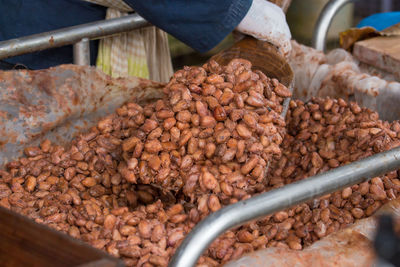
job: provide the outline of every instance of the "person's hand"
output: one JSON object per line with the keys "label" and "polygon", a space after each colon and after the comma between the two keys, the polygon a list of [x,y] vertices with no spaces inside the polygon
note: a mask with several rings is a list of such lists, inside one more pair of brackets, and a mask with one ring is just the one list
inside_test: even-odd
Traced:
{"label": "person's hand", "polygon": [[251,7],[246,15],[237,27],[236,30],[244,34],[250,35],[260,40],[269,42],[276,46],[284,57],[288,56],[291,50],[291,42],[290,44],[291,35],[284,13],[280,7],[272,3],[265,0],[253,0]]}

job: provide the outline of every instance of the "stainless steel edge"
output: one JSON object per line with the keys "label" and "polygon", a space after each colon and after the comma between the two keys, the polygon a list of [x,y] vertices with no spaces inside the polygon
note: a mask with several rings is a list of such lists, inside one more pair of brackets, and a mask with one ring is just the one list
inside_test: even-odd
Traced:
{"label": "stainless steel edge", "polygon": [[341,8],[346,4],[351,2],[351,0],[330,0],[324,7],[320,14],[316,23],[314,29],[312,40],[312,47],[318,50],[325,52],[326,48],[326,37],[330,26],[334,17]]}
{"label": "stainless steel edge", "polygon": [[47,49],[73,44],[80,41],[84,38],[92,39],[129,31],[140,28],[145,27],[150,25],[147,21],[137,14],[133,14],[119,18],[99,21],[65,28],[53,31],[33,35],[0,42],[0,59],[2,59],[15,56]]}
{"label": "stainless steel edge", "polygon": [[76,65],[84,65],[89,66],[90,64],[90,50],[89,39],[87,38],[83,38],[82,40],[78,42],[73,45],[73,63]]}
{"label": "stainless steel edge", "polygon": [[187,267],[194,266],[201,255],[208,246],[221,234],[227,230],[244,223],[273,213],[324,195],[367,180],[393,170],[400,168],[400,147],[374,155],[364,159],[303,180],[259,195],[223,208],[220,210],[210,215],[198,224],[187,236],[174,255],[169,264],[170,267]]}

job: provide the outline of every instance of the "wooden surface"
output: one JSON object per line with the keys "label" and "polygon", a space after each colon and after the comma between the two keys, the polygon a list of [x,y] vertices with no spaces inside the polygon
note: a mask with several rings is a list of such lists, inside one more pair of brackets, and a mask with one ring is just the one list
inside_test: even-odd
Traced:
{"label": "wooden surface", "polygon": [[292,85],[294,76],[293,77],[293,72],[290,66],[286,60],[278,51],[274,46],[267,42],[257,40],[251,37],[246,37],[236,43],[230,48],[215,55],[211,58],[216,61],[221,65],[225,65],[235,58],[242,58],[248,60],[252,63],[252,68],[259,70],[271,78],[276,78],[289,89]]}
{"label": "wooden surface", "polygon": [[0,206],[0,266],[5,267],[35,266],[46,267],[55,266],[60,267],[79,266],[102,267],[119,267],[124,266],[121,261],[80,241],[42,225],[36,223],[31,220],[4,208]]}
{"label": "wooden surface", "polygon": [[400,36],[395,36],[393,37],[377,37],[361,41],[355,43],[353,51],[353,55],[359,60],[364,63],[368,64],[393,74],[399,79],[400,77]]}

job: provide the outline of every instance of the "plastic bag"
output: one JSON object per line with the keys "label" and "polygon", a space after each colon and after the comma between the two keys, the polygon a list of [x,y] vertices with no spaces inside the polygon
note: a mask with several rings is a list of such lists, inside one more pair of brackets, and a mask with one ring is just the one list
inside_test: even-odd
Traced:
{"label": "plastic bag", "polygon": [[322,52],[318,51],[306,46],[300,45],[294,41],[292,41],[292,50],[289,59],[290,64],[294,72],[295,81],[294,82],[294,97],[302,100],[306,100],[310,99],[313,93],[309,92],[309,87],[312,81],[313,77],[320,65],[326,63],[326,57]]}
{"label": "plastic bag", "polygon": [[[363,71],[370,69],[363,66],[360,71],[360,63],[352,57],[349,53],[342,49],[336,49],[325,55],[321,52],[309,47],[304,46],[292,41],[293,50],[290,56],[289,61],[294,71],[295,76],[294,97],[307,102],[311,97],[325,97],[342,98],[346,100],[355,100],[361,105],[376,111],[379,113],[381,119],[391,121],[400,119],[400,87],[400,83],[393,81],[388,81],[377,76],[372,75]],[[387,78],[391,76],[384,76]]]}
{"label": "plastic bag", "polygon": [[350,53],[342,49],[335,49],[331,51],[326,55],[327,61],[327,63],[332,65],[345,61],[353,62],[355,61]]}
{"label": "plastic bag", "polygon": [[85,130],[96,124],[100,118],[112,113],[125,102],[134,99],[140,102],[162,97],[162,84],[134,77],[126,78],[112,78],[93,67],[70,65],[62,65],[57,67],[43,70],[31,71],[24,70],[18,71],[0,71],[0,166],[16,157],[20,156],[25,146],[32,145],[37,145],[40,140],[47,138],[62,145],[72,140],[75,134]]}

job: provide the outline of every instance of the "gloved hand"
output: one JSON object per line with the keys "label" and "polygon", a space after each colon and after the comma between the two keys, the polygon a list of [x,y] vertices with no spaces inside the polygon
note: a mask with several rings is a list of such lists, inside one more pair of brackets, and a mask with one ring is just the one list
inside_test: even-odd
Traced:
{"label": "gloved hand", "polygon": [[281,54],[287,57],[291,50],[291,42],[290,44],[291,35],[284,13],[280,7],[272,3],[265,0],[253,0],[251,7],[246,15],[237,27],[236,30],[244,34],[250,35],[260,40],[270,42],[278,48]]}

